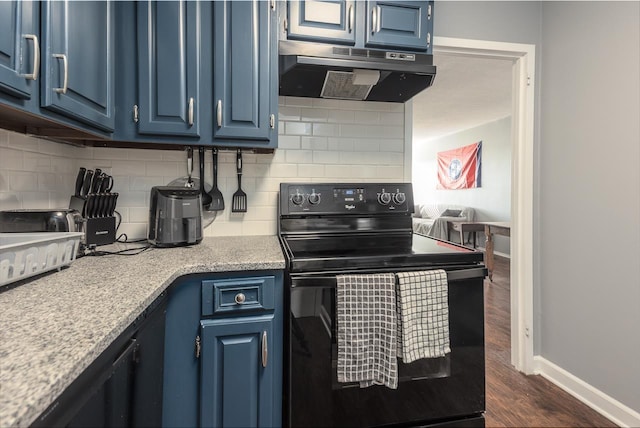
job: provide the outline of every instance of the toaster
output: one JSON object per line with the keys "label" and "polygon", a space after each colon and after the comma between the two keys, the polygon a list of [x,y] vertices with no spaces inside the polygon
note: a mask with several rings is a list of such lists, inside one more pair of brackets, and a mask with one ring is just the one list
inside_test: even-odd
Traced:
{"label": "toaster", "polygon": [[15,210],[0,211],[0,232],[83,232],[83,219],[81,215],[77,210],[71,209],[60,209],[56,210],[48,209],[19,209]]}
{"label": "toaster", "polygon": [[201,242],[203,234],[201,193],[198,189],[175,186],[156,186],[151,188],[149,210],[148,241],[156,246],[163,247],[190,245]]}

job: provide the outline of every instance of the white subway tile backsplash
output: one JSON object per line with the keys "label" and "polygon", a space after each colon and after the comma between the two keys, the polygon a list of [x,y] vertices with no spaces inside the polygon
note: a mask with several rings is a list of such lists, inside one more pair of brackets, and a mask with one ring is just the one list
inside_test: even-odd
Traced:
{"label": "white subway tile backsplash", "polygon": [[[231,213],[232,194],[237,190],[236,150],[221,148],[219,153],[218,186],[224,194],[226,207],[205,230],[205,236],[229,236],[245,234],[275,234],[279,186],[281,182],[342,182],[403,181],[404,174],[404,104],[380,103],[288,97],[279,97],[279,148],[272,154],[243,153],[244,164],[242,186],[248,196],[248,212],[243,214]],[[82,166],[89,169],[100,168],[115,178],[114,191],[120,193],[117,210],[123,217],[118,234],[126,233],[129,239],[145,238],[147,233],[149,191],[152,186],[168,184],[173,179],[187,175],[185,150],[148,150],[93,147],[79,147],[57,143],[0,130],[0,201],[2,209],[23,208],[63,207],[67,205],[74,186],[77,169]],[[205,160],[205,181],[209,190],[211,182],[211,152],[207,150]],[[196,150],[193,177],[199,176]]]}
{"label": "white subway tile backsplash", "polygon": [[326,150],[328,147],[328,142],[326,137],[301,137],[301,149],[320,150]]}
{"label": "white subway tile backsplash", "polygon": [[336,164],[340,162],[340,152],[336,151],[313,151],[313,162],[321,164]]}
{"label": "white subway tile backsplash", "polygon": [[292,107],[284,106],[279,108],[278,117],[279,121],[299,121],[301,117],[300,107]]}
{"label": "white subway tile backsplash", "polygon": [[21,194],[14,192],[10,192],[0,191],[0,207],[2,207],[2,210],[7,210],[22,209],[22,201]]}
{"label": "white subway tile backsplash", "polygon": [[287,163],[309,163],[313,161],[313,152],[310,150],[287,150],[286,152],[285,159]]}
{"label": "white subway tile backsplash", "polygon": [[0,129],[0,147],[8,147],[8,144],[9,132],[2,129]]}
{"label": "white subway tile backsplash", "polygon": [[16,133],[10,133],[8,137],[8,146],[12,148],[17,149],[24,151],[39,152],[39,139],[31,137],[27,135]]}
{"label": "white subway tile backsplash", "polygon": [[[145,172],[146,176],[151,177],[161,177],[169,175],[170,176],[178,176],[178,162],[162,161],[158,161],[152,163],[146,162],[144,165],[146,170]],[[140,169],[140,167],[137,168]]]}
{"label": "white subway tile backsplash", "polygon": [[55,191],[57,188],[57,175],[53,173],[44,172],[42,173],[36,173],[38,185],[37,188],[40,191]]}
{"label": "white subway tile backsplash", "polygon": [[34,172],[18,172],[14,171],[9,173],[9,189],[13,191],[20,192],[28,192],[38,188],[37,174]]}
{"label": "white subway tile backsplash", "polygon": [[20,150],[9,148],[2,148],[1,152],[2,156],[0,156],[0,170],[10,170],[14,171],[18,170],[23,170],[24,166],[23,159],[24,161],[24,154],[27,153]]}
{"label": "white subway tile backsplash", "polygon": [[327,122],[328,118],[328,112],[326,109],[308,108],[300,108],[300,120],[308,122]]}
{"label": "white subway tile backsplash", "polygon": [[285,122],[285,127],[284,127],[286,135],[312,135],[312,123],[304,122]]}

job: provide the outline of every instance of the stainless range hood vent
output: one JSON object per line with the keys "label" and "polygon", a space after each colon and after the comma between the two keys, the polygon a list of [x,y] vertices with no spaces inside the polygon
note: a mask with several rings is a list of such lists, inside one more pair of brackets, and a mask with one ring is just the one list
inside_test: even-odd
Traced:
{"label": "stainless range hood vent", "polygon": [[437,68],[432,64],[432,55],[427,54],[398,52],[370,49],[360,49],[294,41],[279,41],[279,67],[280,81],[279,94],[286,96],[393,102],[405,102],[418,93],[432,85]]}
{"label": "stainless range hood vent", "polygon": [[374,85],[378,83],[380,74],[378,71],[366,70],[359,70],[357,69],[352,72],[338,71],[327,70],[320,96],[323,98],[357,100],[365,100],[369,94]]}

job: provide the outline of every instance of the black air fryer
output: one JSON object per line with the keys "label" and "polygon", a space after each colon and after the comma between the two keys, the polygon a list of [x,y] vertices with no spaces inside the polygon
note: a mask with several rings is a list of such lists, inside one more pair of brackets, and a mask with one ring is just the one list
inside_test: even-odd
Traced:
{"label": "black air fryer", "polygon": [[182,246],[200,243],[203,235],[202,218],[202,208],[200,190],[191,188],[167,186],[156,186],[151,189],[150,199],[149,228],[148,239],[150,243],[160,247]]}

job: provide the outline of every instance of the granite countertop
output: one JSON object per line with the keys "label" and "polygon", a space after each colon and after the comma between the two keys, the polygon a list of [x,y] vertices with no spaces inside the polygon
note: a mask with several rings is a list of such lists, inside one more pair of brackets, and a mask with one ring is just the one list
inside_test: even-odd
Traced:
{"label": "granite countertop", "polygon": [[[64,390],[76,378],[179,276],[195,273],[284,269],[285,262],[276,236],[235,236],[227,237],[205,238],[199,245],[166,249],[154,248],[133,256],[82,257],[63,270],[43,275],[0,294],[0,427],[30,425]],[[126,248],[124,244],[115,244],[101,249],[113,251]]]}

